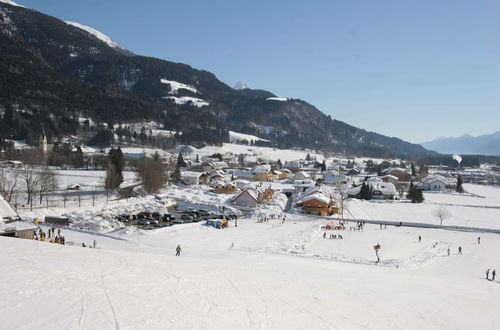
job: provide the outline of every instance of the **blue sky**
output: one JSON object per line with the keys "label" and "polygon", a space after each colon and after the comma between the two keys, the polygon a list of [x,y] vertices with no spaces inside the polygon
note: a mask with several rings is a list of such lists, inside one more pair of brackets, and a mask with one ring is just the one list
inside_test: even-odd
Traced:
{"label": "blue sky", "polygon": [[365,1],[253,1],[233,0],[177,1],[155,0],[149,1],[103,0],[19,0],[18,3],[65,20],[70,20],[94,27],[135,53],[189,64],[194,67],[210,71],[231,87],[240,79],[256,88],[268,90],[280,96],[304,99],[332,117],[362,128],[414,142],[423,142],[440,136],[479,135],[500,130],[500,2],[475,0]]}

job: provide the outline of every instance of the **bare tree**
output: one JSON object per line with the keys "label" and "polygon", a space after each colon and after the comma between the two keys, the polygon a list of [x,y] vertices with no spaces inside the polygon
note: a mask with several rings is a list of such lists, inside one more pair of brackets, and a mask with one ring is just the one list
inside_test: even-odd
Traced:
{"label": "bare tree", "polygon": [[6,194],[6,199],[9,203],[17,199],[17,193],[16,188],[19,186],[20,178],[19,172],[15,169],[9,170],[2,168],[0,172],[0,190]]}
{"label": "bare tree", "polygon": [[57,190],[57,180],[54,172],[51,170],[46,166],[41,169],[39,176],[40,174],[40,182],[38,191],[39,195],[39,203],[42,204],[43,197],[48,193],[52,192],[56,190]]}
{"label": "bare tree", "polygon": [[439,206],[441,207],[436,208],[432,213],[433,216],[438,218],[440,221],[440,225],[442,225],[444,220],[451,217],[453,215],[443,206]]}
{"label": "bare tree", "polygon": [[40,169],[39,165],[33,164],[28,164],[24,163],[21,169],[20,173],[22,180],[24,184],[24,191],[26,194],[27,200],[27,204],[32,206],[34,194],[38,191],[40,183],[42,178],[40,174]]}
{"label": "bare tree", "polygon": [[145,191],[150,194],[152,193],[156,193],[161,190],[162,187],[164,187],[168,180],[167,172],[165,168],[161,162],[151,159],[147,158],[143,158],[141,162],[138,165],[137,171],[137,175],[142,184]]}

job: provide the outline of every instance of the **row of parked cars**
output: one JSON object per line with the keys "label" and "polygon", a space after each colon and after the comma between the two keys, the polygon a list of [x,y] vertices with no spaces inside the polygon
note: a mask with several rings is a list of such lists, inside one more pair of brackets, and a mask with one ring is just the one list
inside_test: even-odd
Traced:
{"label": "row of parked cars", "polygon": [[137,221],[137,225],[145,225],[158,224],[161,222],[170,222],[177,219],[172,215],[167,213],[163,214],[163,215],[157,212],[151,212],[145,211],[137,214],[123,214],[117,217],[117,220],[124,222],[133,221]]}
{"label": "row of parked cars", "polygon": [[234,219],[238,216],[234,215],[228,215],[220,214],[202,209],[198,210],[195,210],[191,208],[189,208],[182,213],[181,218],[187,222],[197,222],[202,220],[211,219],[221,219],[225,218],[230,219]]}
{"label": "row of parked cars", "polygon": [[202,209],[198,210],[191,208],[181,213],[178,219],[173,215],[168,213],[162,214],[156,212],[150,212],[146,211],[135,214],[123,214],[117,217],[117,220],[123,222],[136,221],[136,225],[152,225],[153,227],[149,227],[144,229],[150,229],[169,226],[176,224],[181,224],[186,223],[197,222],[208,219],[221,219],[225,218],[230,219],[235,219],[237,215],[227,215],[219,214]]}

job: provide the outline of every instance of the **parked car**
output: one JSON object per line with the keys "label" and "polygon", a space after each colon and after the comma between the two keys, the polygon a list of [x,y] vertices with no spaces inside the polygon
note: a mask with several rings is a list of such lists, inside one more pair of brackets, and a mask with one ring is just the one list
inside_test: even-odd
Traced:
{"label": "parked car", "polygon": [[148,220],[144,218],[140,218],[137,222],[138,225],[150,225],[150,224],[149,220]]}
{"label": "parked car", "polygon": [[185,213],[181,215],[181,219],[184,220],[193,220],[193,217],[189,214]]}
{"label": "parked car", "polygon": [[170,221],[175,219],[176,218],[171,215],[172,214],[167,214],[167,213],[163,215],[162,220],[165,221]]}
{"label": "parked car", "polygon": [[150,224],[159,224],[159,221],[157,219],[151,218],[150,219],[146,219],[148,220]]}

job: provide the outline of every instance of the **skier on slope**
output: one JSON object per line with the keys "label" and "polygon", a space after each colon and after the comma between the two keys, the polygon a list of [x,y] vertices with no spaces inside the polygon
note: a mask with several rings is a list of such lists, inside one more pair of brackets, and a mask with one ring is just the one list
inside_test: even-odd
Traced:
{"label": "skier on slope", "polygon": [[421,236],[418,236],[419,244],[421,241]]}
{"label": "skier on slope", "polygon": [[180,256],[181,248],[179,244],[176,248],[176,256]]}
{"label": "skier on slope", "polygon": [[487,269],[486,274],[486,279],[489,280],[489,275],[490,269]]}
{"label": "skier on slope", "polygon": [[496,280],[495,279],[496,274],[496,270],[494,269],[492,272],[492,281]]}

